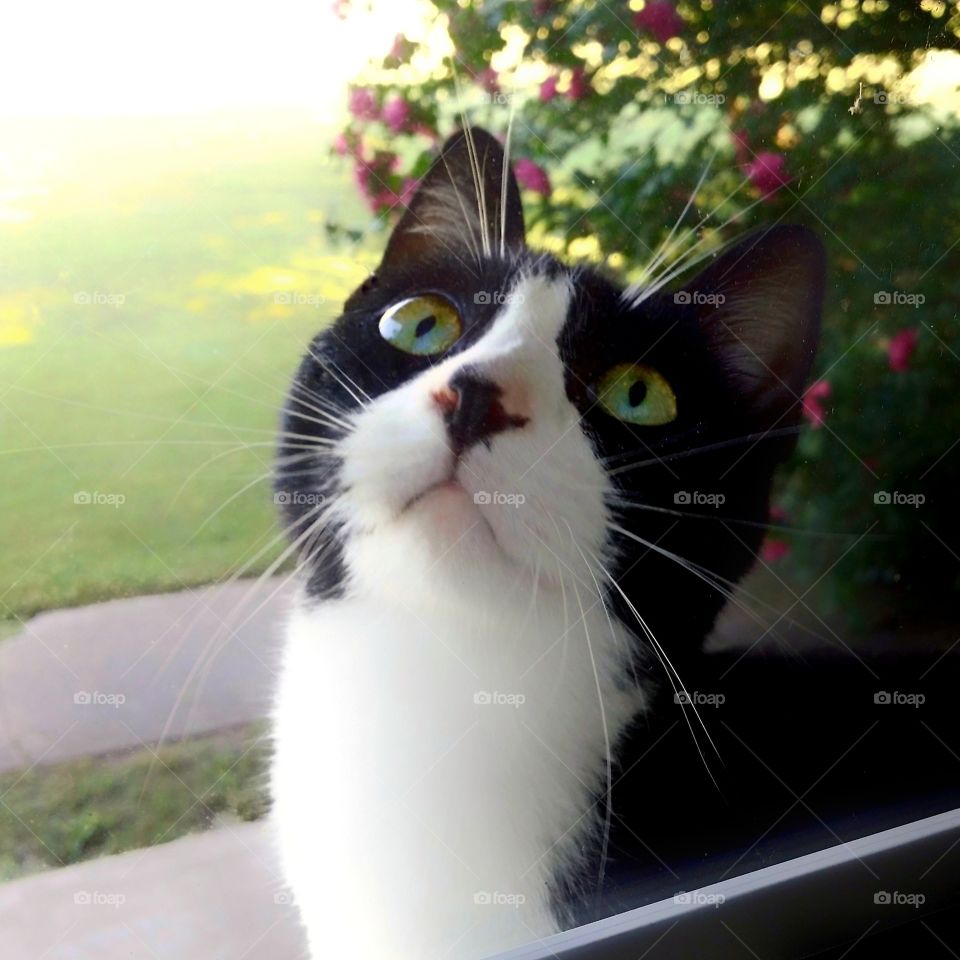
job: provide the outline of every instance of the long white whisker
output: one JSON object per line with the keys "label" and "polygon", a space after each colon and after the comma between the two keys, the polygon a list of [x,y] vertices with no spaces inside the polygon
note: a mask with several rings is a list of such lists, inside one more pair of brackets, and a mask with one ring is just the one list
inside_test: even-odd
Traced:
{"label": "long white whisker", "polygon": [[[192,543],[199,534],[225,509],[233,502],[253,487],[269,479],[274,473],[274,467],[269,471],[262,473],[243,486],[220,504],[194,531],[188,540],[184,543],[184,547]],[[297,460],[314,458],[312,450],[293,455]],[[283,477],[294,476],[294,472],[283,471]],[[308,474],[316,471],[304,471]]]}
{"label": "long white whisker", "polygon": [[[574,579],[574,588],[581,615],[596,688],[603,730],[605,753],[606,797],[604,823],[598,877],[598,888],[602,888],[607,860],[613,810],[613,763],[612,750],[599,675],[582,602]],[[570,534],[571,542],[580,554],[589,572],[593,575],[590,565],[576,540],[572,529],[566,519],[561,517]],[[612,638],[615,635],[608,611],[595,577],[594,581],[598,591],[598,597],[606,615]]]}
{"label": "long white whisker", "polygon": [[221,422],[200,421],[179,417],[175,418],[126,409],[114,408],[38,391],[15,384],[6,384],[5,389],[76,407],[114,415],[182,426],[263,434],[273,434],[273,428],[242,426]]}
{"label": "long white whisker", "polygon": [[501,173],[501,194],[500,235],[500,255],[504,258],[506,251],[505,237],[506,233],[508,187],[510,175],[510,157],[512,134],[515,115],[515,101],[511,98],[510,110],[506,132],[504,147],[503,163]]}
{"label": "long white whisker", "polygon": [[[220,638],[232,628],[232,622],[245,605],[245,598],[233,610],[231,616],[208,642],[206,648],[191,667],[177,696],[159,737],[159,744],[164,743],[169,735],[174,719],[182,704],[188,689],[204,666],[210,654],[221,642]],[[325,516],[318,516],[299,535],[292,539],[290,543],[257,579],[245,596],[250,597],[263,581],[271,576],[302,544],[324,520]],[[228,579],[223,584],[230,585],[240,579],[260,557],[271,550],[277,542],[290,533],[299,524],[322,511],[325,504],[319,504],[282,530]],[[168,661],[174,656],[179,648],[177,644]],[[184,637],[190,631],[184,631]]]}
{"label": "long white whisker", "polygon": [[[675,278],[707,259],[718,255],[726,248],[737,241],[733,240],[717,249],[710,248],[700,253],[700,249],[706,242],[706,238],[702,238],[678,258],[652,285],[638,292],[631,302],[631,307],[636,307],[654,295]],[[717,231],[721,230],[736,218],[741,217],[759,203],[763,202],[764,198],[760,197],[732,216],[726,221],[718,226]],[[702,222],[691,229],[691,233],[700,228]],[[744,180],[737,189],[738,191],[748,180]]]}
{"label": "long white whisker", "polygon": [[598,670],[585,611],[575,579],[572,584],[579,610],[596,689],[604,744],[606,783],[606,797],[604,821],[598,878],[598,885],[602,887],[605,871],[605,866],[607,857],[612,813],[612,793],[613,785],[612,762],[612,753],[609,728]]}
{"label": "long white whisker", "polygon": [[463,129],[473,178],[480,223],[481,243],[484,254],[489,257],[491,253],[489,227],[485,192],[482,172],[471,125],[465,125]]}
{"label": "long white whisker", "polygon": [[[372,401],[372,398],[364,391],[347,375],[334,364],[332,368],[325,360],[320,357],[310,348],[308,351],[313,360],[331,376],[354,400],[359,406],[364,407],[367,403]],[[350,387],[346,384],[340,375],[350,382]],[[366,399],[361,398],[357,393],[362,393]]]}
{"label": "long white whisker", "polygon": [[[738,444],[748,443],[769,438],[773,439],[799,433],[803,427],[785,427],[783,428],[761,431],[746,435],[696,447],[689,448],[660,456],[655,455],[648,459],[620,466],[609,471],[610,476],[652,465],[663,464],[692,456],[722,449]],[[607,463],[631,454],[624,454],[606,458]]]}
{"label": "long white whisker", "polygon": [[323,417],[330,418],[344,426],[349,426],[353,412],[345,408],[326,403],[323,399],[297,384],[293,384],[295,392],[286,399],[292,400],[304,408]]}
{"label": "long white whisker", "polygon": [[[713,775],[685,709],[687,705],[691,706],[696,717],[714,751],[721,760],[719,752],[680,678],[665,652],[635,606],[610,573],[598,558],[594,557],[595,561],[606,576],[611,585],[617,590],[637,620],[664,666],[665,672],[677,698],[681,704],[683,715],[699,755],[710,778],[719,791],[719,785]],[[685,696],[679,697],[681,690]],[[673,682],[676,675],[677,683]]]}
{"label": "long white whisker", "polygon": [[[315,416],[292,409],[288,407],[286,412],[289,417],[294,418],[325,427],[328,429],[340,431],[349,430],[349,426],[333,420],[319,418]],[[295,397],[293,402],[300,402]]]}
{"label": "long white whisker", "polygon": [[[647,540],[616,524],[610,524],[610,528],[621,535],[633,540],[671,560],[679,566],[707,584],[727,600],[735,605],[760,626],[772,631],[771,627],[753,610],[741,601],[732,588],[738,586],[731,581],[727,581],[719,575],[652,542]],[[808,627],[776,610],[776,608],[750,593],[740,586],[740,591],[746,596],[762,606],[766,607],[780,618],[825,642],[830,642]],[[781,639],[776,633],[774,638]]]}
{"label": "long white whisker", "polygon": [[[478,265],[482,265],[483,259],[481,246],[477,244],[476,239],[469,227],[471,220],[467,210],[456,180],[451,171],[445,157],[441,154],[450,181],[453,187],[462,215],[468,243]],[[450,63],[462,128],[469,155],[472,141],[468,139],[469,123],[465,110],[461,84],[455,61],[451,59]],[[486,250],[486,233],[481,222],[481,235],[480,240],[484,250]],[[475,174],[471,164],[471,172],[476,186]]]}
{"label": "long white whisker", "polygon": [[705,167],[679,216],[676,220],[670,232],[660,247],[659,251],[647,266],[643,270],[635,285],[638,286],[646,281],[649,276],[653,275],[663,259],[667,256],[671,242],[676,232],[690,208],[709,173],[711,167],[716,155],[716,150],[711,155]]}
{"label": "long white whisker", "polygon": [[[762,529],[769,531],[823,538],[850,539],[860,535],[853,533],[839,533],[828,531],[821,531],[759,521],[754,521],[736,518],[723,517],[721,522]],[[634,501],[624,497],[608,496],[608,502],[624,509],[635,509],[692,519],[700,519],[717,522],[722,519],[708,514],[678,510],[651,504]]]}
{"label": "long white whisker", "polygon": [[[295,393],[292,390],[288,402],[296,405],[317,414],[320,419],[315,419],[311,422],[323,423],[329,426],[334,426],[348,431],[351,426],[350,422],[345,418],[321,408],[303,397],[299,392]],[[292,410],[288,407],[288,412],[306,420],[311,420],[298,409]]]}
{"label": "long white whisker", "polygon": [[[632,307],[638,306],[661,289],[675,277],[708,257],[715,255],[718,251],[710,249],[695,259],[692,258],[706,242],[706,238],[701,238],[677,258],[650,287],[641,287],[639,281],[624,290],[623,299],[629,301]],[[749,178],[744,178],[735,188],[696,224],[683,235],[684,241],[694,235],[717,211],[749,182]],[[737,218],[741,218],[756,206],[764,201],[765,197],[759,197],[740,210],[736,212],[716,227],[717,232],[722,230]],[[649,269],[644,271],[644,280],[649,273]]]}
{"label": "long white whisker", "polygon": [[143,440],[98,441],[56,444],[43,444],[35,446],[4,449],[0,449],[0,456],[39,452],[51,452],[56,450],[147,446],[228,446],[232,452],[254,448],[275,447],[274,441],[260,441],[248,443],[239,443],[235,440]]}

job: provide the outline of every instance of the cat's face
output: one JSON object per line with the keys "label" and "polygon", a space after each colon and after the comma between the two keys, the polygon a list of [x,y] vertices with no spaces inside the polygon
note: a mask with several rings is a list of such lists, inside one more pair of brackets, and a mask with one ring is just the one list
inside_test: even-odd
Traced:
{"label": "cat's face", "polygon": [[[680,293],[627,291],[592,270],[574,269],[526,249],[519,197],[512,176],[502,183],[503,154],[493,137],[474,130],[477,171],[463,136],[452,138],[392,236],[379,270],[354,293],[334,326],[317,337],[299,371],[288,403],[279,479],[294,533],[325,546],[314,559],[313,590],[323,596],[343,588],[352,570],[344,543],[376,542],[377,536],[400,530],[446,566],[501,564],[548,586],[568,576],[595,583],[614,576],[626,594],[659,593],[676,603],[684,588],[711,620],[720,598],[666,555],[671,552],[733,580],[743,574],[758,544],[773,468],[789,447],[782,428],[792,428],[815,348],[823,283],[823,256],[819,243],[804,229],[785,227],[754,235],[716,259]],[[305,532],[314,520],[323,525],[319,542]]]}

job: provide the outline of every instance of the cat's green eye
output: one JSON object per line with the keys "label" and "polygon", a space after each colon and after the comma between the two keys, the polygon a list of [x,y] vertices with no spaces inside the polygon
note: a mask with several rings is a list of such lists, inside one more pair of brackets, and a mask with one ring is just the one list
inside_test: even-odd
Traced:
{"label": "cat's green eye", "polygon": [[384,339],[398,349],[417,356],[429,356],[439,354],[450,348],[461,335],[462,327],[459,314],[452,304],[439,296],[425,295],[407,299],[394,304],[383,314],[379,322],[379,330]]}
{"label": "cat's green eye", "polygon": [[597,386],[597,400],[609,414],[623,421],[644,426],[657,426],[672,422],[677,416],[676,396],[667,380],[657,370],[642,364],[621,364],[612,368],[602,377]]}

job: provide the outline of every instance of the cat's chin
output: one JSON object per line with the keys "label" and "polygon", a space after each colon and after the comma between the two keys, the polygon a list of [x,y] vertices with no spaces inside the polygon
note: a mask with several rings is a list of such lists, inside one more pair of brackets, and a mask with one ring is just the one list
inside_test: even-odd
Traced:
{"label": "cat's chin", "polygon": [[401,515],[418,508],[425,504],[433,505],[436,500],[441,504],[450,503],[455,506],[458,498],[471,496],[456,478],[450,478],[432,485],[414,496],[405,504],[401,511]]}
{"label": "cat's chin", "polygon": [[437,531],[458,536],[477,526],[483,526],[492,535],[492,530],[480,512],[471,493],[456,479],[452,478],[432,485],[411,499],[402,510],[400,516],[426,523]]}
{"label": "cat's chin", "polygon": [[475,546],[484,543],[506,557],[497,541],[493,528],[480,510],[474,495],[454,477],[432,485],[411,499],[401,511],[397,519],[402,524],[412,524],[433,543],[445,551],[452,549],[458,543]]}

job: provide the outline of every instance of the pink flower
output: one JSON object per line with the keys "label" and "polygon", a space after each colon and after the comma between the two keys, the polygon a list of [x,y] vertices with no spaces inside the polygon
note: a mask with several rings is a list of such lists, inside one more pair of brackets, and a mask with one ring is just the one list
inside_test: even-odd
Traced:
{"label": "pink flower", "polygon": [[569,100],[576,101],[585,98],[590,86],[586,83],[583,69],[578,67],[573,72],[569,88],[566,95]]}
{"label": "pink flower", "polygon": [[910,369],[910,361],[916,347],[918,338],[918,331],[914,328],[906,328],[897,332],[890,340],[887,351],[888,362],[890,370],[897,373],[903,373]]}
{"label": "pink flower", "polygon": [[787,556],[790,552],[790,548],[789,544],[781,540],[766,538],[762,544],[760,552],[760,557],[762,561],[768,564],[775,563]]}
{"label": "pink flower", "polygon": [[350,146],[346,135],[341,132],[336,135],[333,144],[333,150],[337,155],[344,156],[350,152]]}
{"label": "pink flower", "polygon": [[411,132],[425,137],[432,140],[436,141],[440,138],[438,132],[427,125],[422,123],[418,123],[411,128]]}
{"label": "pink flower", "polygon": [[397,202],[396,196],[389,188],[367,197],[372,212],[378,213],[385,209],[391,209]]}
{"label": "pink flower", "polygon": [[409,104],[403,97],[397,96],[386,103],[381,114],[381,118],[394,133],[398,133],[402,131],[408,120],[411,112]]}
{"label": "pink flower", "polygon": [[475,80],[487,93],[492,95],[499,92],[498,73],[490,67],[488,67],[476,74]]}
{"label": "pink flower", "polygon": [[354,171],[355,182],[361,193],[365,196],[369,196],[370,192],[370,184],[371,170],[368,164],[363,160],[358,158]]}
{"label": "pink flower", "polygon": [[652,34],[656,41],[662,44],[681,33],[684,27],[684,22],[677,12],[673,4],[667,0],[648,0],[643,10],[634,15],[634,22],[638,30],[643,30]]}
{"label": "pink flower", "polygon": [[399,191],[392,185],[398,183],[397,170],[401,163],[400,158],[391,151],[383,150],[375,151],[370,159],[365,158],[359,149],[353,153],[356,160],[354,174],[357,186],[373,212],[379,213],[384,209],[389,209],[403,202],[411,189],[411,182],[407,179],[402,180]]}
{"label": "pink flower", "polygon": [[546,171],[533,161],[527,158],[519,158],[514,165],[514,172],[520,187],[548,196],[551,191],[551,185]]}
{"label": "pink flower", "polygon": [[553,0],[534,0],[533,7],[533,15],[538,18],[547,17],[552,11],[554,4]]}
{"label": "pink flower", "polygon": [[371,120],[376,119],[378,110],[376,97],[372,91],[367,88],[358,87],[351,89],[348,100],[348,111],[356,118],[362,120]]}
{"label": "pink flower", "polygon": [[785,159],[782,154],[770,151],[759,152],[752,161],[744,165],[743,169],[751,183],[760,190],[764,197],[770,197],[790,181],[785,172]]}
{"label": "pink flower", "polygon": [[388,186],[383,186],[377,192],[373,193],[368,191],[366,195],[367,202],[374,213],[379,213],[386,210],[391,210],[399,206],[408,207],[418,185],[418,181],[412,178],[405,178],[401,185],[399,192]]}
{"label": "pink flower", "polygon": [[558,79],[556,75],[552,75],[542,82],[540,87],[539,96],[540,101],[544,102],[548,102],[554,99],[557,93],[557,89]]}
{"label": "pink flower", "polygon": [[832,393],[832,388],[829,382],[824,380],[818,380],[809,386],[804,395],[802,401],[803,413],[814,429],[818,429],[825,423],[826,413],[822,401],[826,400]]}
{"label": "pink flower", "polygon": [[785,525],[789,523],[789,516],[786,510],[781,506],[773,504],[769,509],[769,518],[770,522],[780,525]]}
{"label": "pink flower", "polygon": [[346,20],[350,12],[350,0],[333,0],[331,6],[333,14],[339,19]]}

